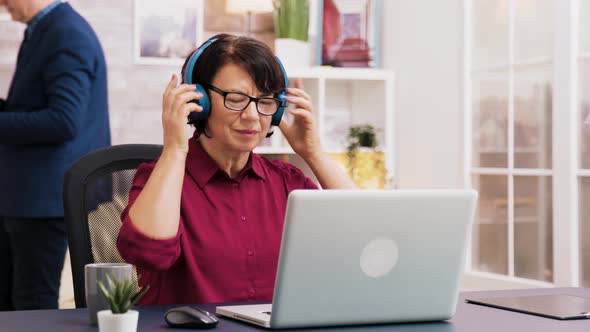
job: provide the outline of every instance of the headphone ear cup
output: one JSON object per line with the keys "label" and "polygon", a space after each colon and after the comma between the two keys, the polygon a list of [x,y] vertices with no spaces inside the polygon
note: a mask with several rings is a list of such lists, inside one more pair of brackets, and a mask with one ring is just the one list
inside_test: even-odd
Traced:
{"label": "headphone ear cup", "polygon": [[287,104],[287,100],[286,99],[287,95],[286,92],[281,92],[278,97],[281,101],[281,105],[275,114],[272,116],[271,125],[276,126],[280,124],[285,109]]}
{"label": "headphone ear cup", "polygon": [[196,84],[196,92],[202,93],[203,97],[200,99],[191,101],[199,104],[203,108],[201,112],[191,112],[188,117],[189,119],[189,123],[191,123],[198,120],[202,120],[207,119],[210,113],[211,109],[211,103],[207,92],[201,84]]}

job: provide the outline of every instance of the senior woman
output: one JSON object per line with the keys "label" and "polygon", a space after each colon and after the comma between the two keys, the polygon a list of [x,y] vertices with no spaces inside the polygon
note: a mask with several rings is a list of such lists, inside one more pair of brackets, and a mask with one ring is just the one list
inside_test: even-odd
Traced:
{"label": "senior woman", "polygon": [[[189,56],[183,67],[183,84],[178,84],[178,77],[173,75],[163,95],[162,118],[164,136],[163,151],[159,159],[139,166],[130,192],[129,203],[122,215],[123,222],[117,244],[123,258],[137,267],[141,285],[150,284],[151,288],[141,304],[165,304],[252,301],[270,301],[272,297],[288,193],[296,189],[317,189],[316,185],[296,167],[282,161],[270,160],[253,153],[254,148],[271,132],[271,124],[278,126],[295,152],[305,160],[324,189],[356,188],[345,173],[323,150],[318,139],[310,96],[300,88],[287,88],[282,66],[268,47],[255,39],[222,34],[211,38]],[[285,101],[296,107],[288,110],[294,118],[291,124],[279,120]],[[196,128],[193,137],[187,140],[185,134],[187,116]]]}

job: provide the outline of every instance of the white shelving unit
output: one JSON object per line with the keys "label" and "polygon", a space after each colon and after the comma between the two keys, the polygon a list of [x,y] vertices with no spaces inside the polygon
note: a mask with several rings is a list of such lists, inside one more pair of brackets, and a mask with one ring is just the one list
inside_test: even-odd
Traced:
{"label": "white shelving unit", "polygon": [[[395,177],[394,158],[394,72],[386,70],[366,68],[348,68],[313,67],[309,68],[295,68],[287,70],[291,87],[296,79],[303,79],[303,89],[311,95],[320,139],[324,148],[331,154],[338,154],[345,153],[347,144],[346,139],[350,126],[369,124],[376,129],[378,144],[378,150],[384,154],[385,164],[388,178]],[[282,158],[301,166],[300,162],[295,161],[294,153],[277,128],[274,135],[270,138],[264,141],[262,145],[255,149],[256,153],[275,158]],[[289,122],[290,116],[286,115],[285,120]]]}

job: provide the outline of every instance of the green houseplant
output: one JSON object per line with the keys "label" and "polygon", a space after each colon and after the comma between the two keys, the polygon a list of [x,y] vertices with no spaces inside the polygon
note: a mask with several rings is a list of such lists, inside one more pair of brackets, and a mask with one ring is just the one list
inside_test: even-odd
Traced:
{"label": "green houseplant", "polygon": [[357,185],[364,188],[364,183],[370,178],[377,178],[377,185],[381,187],[385,186],[387,172],[384,165],[383,154],[378,151],[377,137],[375,129],[372,125],[365,124],[350,127],[347,139],[348,144],[346,150],[346,154],[348,161],[348,171],[349,175]]}
{"label": "green houseplant", "polygon": [[273,0],[274,13],[273,11],[275,35],[275,52],[286,67],[303,67],[311,65],[311,56],[310,47],[308,41],[309,37],[308,33],[309,25],[309,0]]}
{"label": "green houseplant", "polygon": [[286,38],[308,42],[309,13],[309,0],[273,0],[274,14],[275,34],[276,38]]}
{"label": "green houseplant", "polygon": [[103,332],[131,332],[137,330],[138,312],[130,309],[149,291],[149,285],[142,289],[136,286],[136,282],[132,278],[124,279],[116,279],[107,274],[107,281],[108,285],[105,286],[101,281],[98,281],[99,288],[109,304],[110,310],[105,310],[99,311],[97,315],[98,319],[99,330]]}

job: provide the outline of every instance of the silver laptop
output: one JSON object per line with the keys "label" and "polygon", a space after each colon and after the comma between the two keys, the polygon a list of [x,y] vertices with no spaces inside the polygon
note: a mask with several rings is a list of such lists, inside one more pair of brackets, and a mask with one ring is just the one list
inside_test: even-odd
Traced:
{"label": "silver laptop", "polygon": [[220,306],[215,309],[217,314],[269,328],[286,328],[446,320],[453,316],[456,308],[461,275],[464,268],[478,192],[467,190],[408,191],[362,190],[296,190],[289,195],[273,300],[272,304],[256,305]]}

